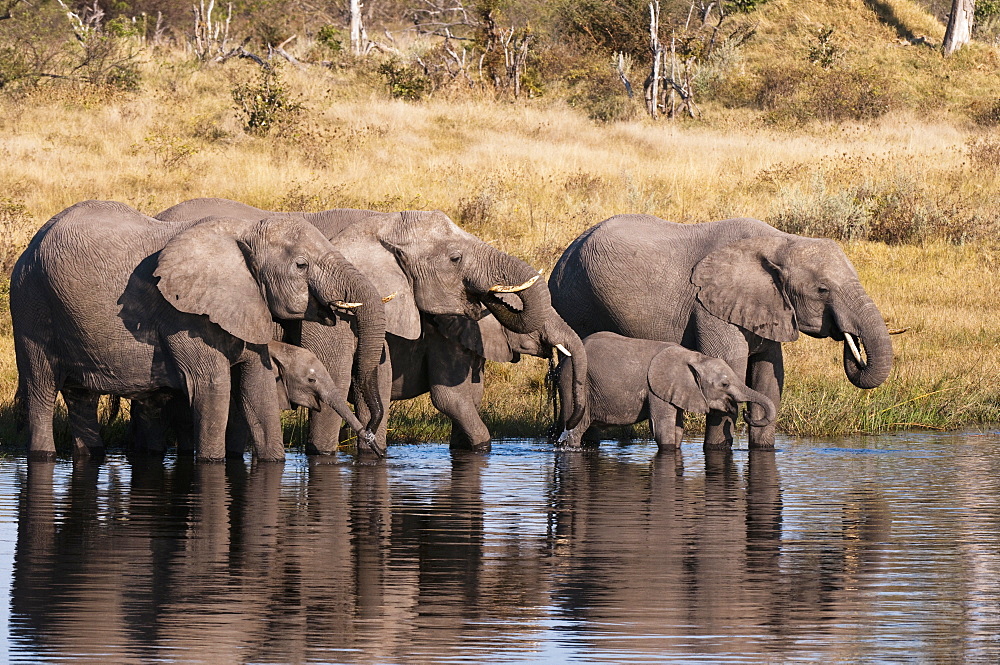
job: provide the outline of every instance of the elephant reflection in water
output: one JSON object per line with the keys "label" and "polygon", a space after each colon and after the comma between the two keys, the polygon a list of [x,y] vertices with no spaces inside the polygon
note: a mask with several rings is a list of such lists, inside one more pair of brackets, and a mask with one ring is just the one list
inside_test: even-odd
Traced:
{"label": "elephant reflection in water", "polygon": [[31,464],[20,501],[17,550],[12,591],[12,634],[34,654],[48,648],[79,657],[123,661],[138,652],[155,659],[162,645],[170,645],[169,656],[204,662],[243,660],[298,661],[324,659],[326,651],[360,650],[374,661],[395,661],[416,649],[429,653],[450,648],[457,637],[483,628],[467,625],[468,616],[512,617],[546,603],[538,547],[512,543],[512,552],[532,552],[530,565],[516,557],[486,566],[482,475],[487,459],[456,452],[451,468],[410,494],[405,485],[392,491],[388,465],[313,464],[301,480],[280,465],[199,465],[181,458],[174,466],[133,464],[131,481],[117,477],[117,465],[80,464],[74,468],[67,493],[57,489],[56,463]]}
{"label": "elephant reflection in water", "polygon": [[[557,459],[551,514],[550,550],[557,559],[561,583],[552,590],[567,616],[599,626],[625,626],[618,635],[629,652],[643,651],[644,636],[689,635],[692,641],[652,639],[648,651],[663,654],[664,644],[676,644],[680,654],[688,655],[693,642],[703,655],[753,654],[756,646],[743,638],[758,625],[778,638],[794,640],[821,632],[849,631],[851,624],[843,616],[866,597],[859,594],[881,557],[879,542],[885,540],[885,501],[851,492],[843,505],[832,504],[828,522],[809,514],[805,534],[783,541],[783,497],[773,451],[749,450],[747,467],[741,476],[730,452],[708,450],[704,476],[684,475],[680,451],[660,452],[649,465],[634,463],[603,455],[560,454]],[[600,647],[613,648],[614,636],[605,636]],[[761,645],[762,653],[773,655],[773,645]],[[837,551],[828,544],[839,540],[845,544]],[[813,534],[813,530],[836,532],[828,536]]]}
{"label": "elephant reflection in water", "polygon": [[[685,475],[679,450],[659,452],[650,463],[636,464],[604,454],[561,454],[557,456],[550,536],[563,581],[553,590],[567,616],[600,625],[623,625],[621,637],[631,651],[643,651],[643,636],[689,634],[693,637],[708,635],[742,635],[738,626],[766,622],[782,612],[779,566],[782,507],[773,451],[751,451],[745,486],[730,452],[707,451],[705,476]],[[736,637],[730,644],[720,637],[709,647],[734,652],[744,647]],[[655,637],[649,648],[661,653],[665,642]],[[688,645],[676,642],[684,654]],[[604,640],[601,647],[608,649],[611,642]]]}

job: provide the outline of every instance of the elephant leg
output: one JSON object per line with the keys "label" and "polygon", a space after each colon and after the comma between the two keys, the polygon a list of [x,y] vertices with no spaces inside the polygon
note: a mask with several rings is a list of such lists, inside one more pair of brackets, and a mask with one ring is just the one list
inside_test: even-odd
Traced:
{"label": "elephant leg", "polygon": [[98,410],[100,394],[89,390],[64,386],[62,392],[67,408],[70,427],[73,443],[73,459],[101,458],[104,454],[105,448],[100,432],[100,425],[98,417]]}
{"label": "elephant leg", "polygon": [[[450,439],[450,447],[454,449],[466,449],[481,452],[489,452],[491,447],[491,434],[480,416],[479,409],[483,394],[483,377],[484,361],[467,353],[463,353],[449,363],[450,367],[432,366],[430,395],[433,405],[452,421],[452,429]],[[456,374],[464,369],[464,378],[460,382],[454,380]]]}
{"label": "elephant leg", "polygon": [[[769,398],[774,404],[776,411],[780,408],[780,403],[784,379],[783,354],[780,343],[769,343],[765,349],[751,358],[748,374],[748,385]],[[775,444],[776,421],[764,427],[749,426],[749,449],[773,449]],[[764,407],[754,403],[748,403],[749,416],[753,420],[762,418],[764,414]]]}
{"label": "elephant leg", "polygon": [[56,457],[54,434],[54,412],[58,390],[54,369],[45,355],[44,350],[20,337],[15,336],[15,343],[19,381],[17,398],[20,403],[19,408],[28,428],[29,436],[29,459],[35,461],[54,461]]}
{"label": "elephant leg", "polygon": [[649,418],[655,440],[660,450],[672,450],[679,446],[676,433],[677,418],[679,410],[672,404],[658,397],[650,392],[648,399]]}
{"label": "elephant leg", "polygon": [[165,453],[167,445],[164,429],[163,409],[167,408],[165,403],[161,405],[156,397],[152,397],[143,400],[135,399],[131,400],[130,409],[130,420],[129,427],[132,452],[136,454],[145,455],[161,456]]}
{"label": "elephant leg", "polygon": [[[235,395],[241,417],[242,426],[247,428],[252,446],[254,460],[260,462],[283,461],[285,456],[281,415],[273,372],[256,356],[234,366],[240,378],[236,383],[241,391]],[[241,441],[234,441],[233,453],[239,452],[238,457],[242,457]]]}
{"label": "elephant leg", "polygon": [[454,449],[465,449],[480,452],[489,452],[491,447],[491,434],[478,413],[483,399],[485,359],[448,340],[439,340],[428,348],[427,367],[431,401],[436,408],[452,421],[450,447]]}
{"label": "elephant leg", "polygon": [[198,380],[188,380],[191,405],[193,431],[197,447],[196,459],[201,462],[210,462],[223,461],[225,457],[225,438],[230,406],[231,382],[228,369],[224,372],[219,372],[214,375],[203,376]]}
{"label": "elephant leg", "polygon": [[[352,371],[357,341],[349,325],[341,323],[331,327],[304,321],[301,328],[301,345],[315,354],[320,362],[326,367],[345,400],[349,397],[352,379]],[[333,407],[324,405],[320,410],[310,411],[306,451],[307,455],[331,455],[337,452],[343,420]]]}
{"label": "elephant leg", "polygon": [[[706,416],[706,428],[704,444],[705,449],[724,450],[730,450],[734,439],[734,425],[732,417],[720,411],[710,411]],[[747,356],[732,358],[723,358],[733,370],[737,377],[745,377],[747,368]]]}
{"label": "elephant leg", "polygon": [[675,446],[679,449],[682,444],[684,434],[685,416],[685,412],[680,409],[676,409],[676,417],[674,425],[674,430]]}
{"label": "elephant leg", "polygon": [[245,401],[240,397],[243,393],[242,372],[238,364],[231,369],[231,389],[229,417],[226,430],[226,459],[242,459],[250,442],[255,444],[265,437],[259,423],[251,421],[252,416]]}

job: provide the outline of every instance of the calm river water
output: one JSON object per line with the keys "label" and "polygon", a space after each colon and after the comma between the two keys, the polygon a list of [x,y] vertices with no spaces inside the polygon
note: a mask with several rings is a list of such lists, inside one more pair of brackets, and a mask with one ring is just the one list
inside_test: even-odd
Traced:
{"label": "calm river water", "polygon": [[0,461],[0,583],[9,601],[0,605],[7,662],[156,663],[757,662],[1000,662],[1000,432],[965,432],[826,440],[780,439],[778,452],[709,457],[691,440],[680,455],[657,455],[654,444],[604,444],[594,453],[559,454],[540,441],[496,443],[490,455],[451,454],[442,444],[392,447],[387,463],[314,465],[294,454],[284,465],[201,465],[174,460],[144,468],[113,456],[102,465],[28,464],[23,460]]}

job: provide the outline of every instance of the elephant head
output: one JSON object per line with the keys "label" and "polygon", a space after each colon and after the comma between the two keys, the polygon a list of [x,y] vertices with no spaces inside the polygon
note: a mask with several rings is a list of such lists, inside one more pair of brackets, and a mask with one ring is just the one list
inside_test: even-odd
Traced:
{"label": "elephant head", "polygon": [[767,339],[779,342],[794,341],[800,332],[815,337],[828,337],[844,342],[843,364],[846,375],[855,386],[866,389],[877,387],[887,378],[892,366],[892,349],[887,327],[878,309],[861,285],[857,273],[838,244],[832,240],[807,238],[781,233],[740,239],[709,254],[694,267],[691,280],[698,288],[697,300],[713,315]]}
{"label": "elephant head", "polygon": [[455,340],[467,349],[486,359],[498,362],[517,362],[521,354],[547,358],[555,351],[574,360],[571,364],[573,373],[572,388],[573,410],[567,421],[567,429],[572,429],[579,423],[584,413],[588,401],[587,358],[583,343],[578,336],[550,306],[549,314],[540,328],[532,333],[516,333],[506,328],[493,316],[486,316],[475,322],[464,316],[444,315],[433,317],[434,325],[445,337]]}
{"label": "elephant head", "polygon": [[280,407],[285,408],[300,406],[314,410],[322,409],[321,402],[330,405],[358,435],[359,442],[377,454],[382,452],[375,444],[375,436],[364,427],[356,417],[327,369],[312,352],[304,348],[272,340],[268,344],[268,350],[274,367]]}
{"label": "elephant head", "polygon": [[765,414],[759,422],[748,419],[749,425],[764,426],[771,424],[776,416],[776,409],[773,402],[766,396],[750,388],[737,378],[735,372],[722,360],[671,344],[655,355],[651,361],[647,374],[648,389],[658,397],[684,411],[706,414],[710,411],[718,411],[736,417],[741,402],[755,403],[763,407]]}
{"label": "elephant head", "polygon": [[[305,216],[325,233],[327,225],[343,230],[331,239],[344,255],[372,280],[383,295],[397,294],[386,306],[387,331],[410,340],[420,335],[420,312],[435,315],[457,314],[480,320],[489,311],[507,329],[520,333],[529,333],[542,328],[551,311],[549,291],[538,272],[522,261],[497,249],[461,229],[440,211],[406,211],[399,213],[373,213],[369,211],[330,211]],[[345,227],[343,216],[351,214],[357,219]]]}
{"label": "elephant head", "polygon": [[362,387],[372,415],[369,427],[374,428],[382,418],[383,410],[377,387],[376,370],[381,356],[385,327],[384,304],[371,282],[343,257],[316,228],[300,219],[274,218],[252,221],[210,217],[173,237],[160,252],[154,274],[159,278],[158,288],[167,301],[179,311],[206,316],[230,334],[249,343],[266,344],[272,337],[274,319],[285,320],[306,319],[334,325],[340,313],[357,317],[359,336],[358,366],[360,375],[368,378],[368,385]]}

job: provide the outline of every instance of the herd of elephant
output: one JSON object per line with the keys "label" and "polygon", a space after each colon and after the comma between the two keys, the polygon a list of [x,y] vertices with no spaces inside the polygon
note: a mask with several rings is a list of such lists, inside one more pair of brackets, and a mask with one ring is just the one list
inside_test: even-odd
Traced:
{"label": "herd of elephant", "polygon": [[386,455],[386,404],[429,392],[434,405],[452,420],[451,446],[488,451],[491,435],[480,416],[485,360],[512,362],[524,354],[559,357],[559,446],[580,447],[591,425],[625,425],[648,419],[661,449],[680,445],[685,412],[707,413],[705,447],[731,447],[734,421],[745,401],[750,448],[772,448],[784,376],[781,343],[795,340],[799,333],[842,341],[845,375],[859,389],[879,386],[891,370],[892,350],[886,323],[837,243],[784,233],[758,220],[744,218],[683,225],[644,215],[618,215],[591,227],[569,245],[546,281],[536,269],[458,227],[443,212],[338,209],[312,213],[270,212],[225,199],[203,198],[179,203],[152,218],[117,202],[87,201],[68,207],[43,225],[20,257],[11,276],[10,297],[18,375],[16,402],[29,436],[29,459],[55,459],[54,410],[60,392],[66,405],[76,457],[104,454],[97,409],[101,394],[131,399],[131,441],[135,451],[164,454],[167,425],[175,431],[178,450],[208,462],[244,454],[249,445],[257,461],[281,461],[285,455],[280,411],[294,404],[310,408],[307,453],[319,456],[337,451],[343,421],[357,432],[359,455]]}

